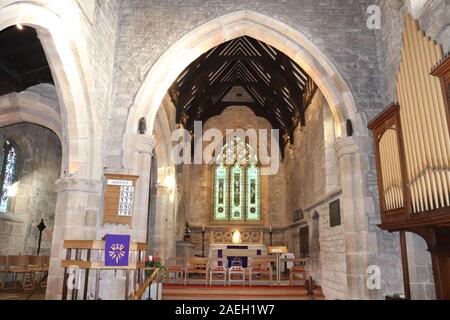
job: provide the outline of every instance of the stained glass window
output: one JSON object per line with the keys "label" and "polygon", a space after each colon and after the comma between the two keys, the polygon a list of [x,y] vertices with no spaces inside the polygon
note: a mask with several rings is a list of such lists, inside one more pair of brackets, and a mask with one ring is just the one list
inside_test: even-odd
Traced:
{"label": "stained glass window", "polygon": [[17,154],[15,146],[8,140],[5,140],[2,150],[1,163],[1,189],[0,208],[0,212],[6,213],[8,209],[9,197],[8,192],[11,186],[13,185],[15,177],[16,169]]}
{"label": "stained glass window", "polygon": [[260,220],[260,174],[259,167],[254,164],[250,164],[246,170],[246,174],[247,182],[246,180],[247,187],[246,185],[247,191],[246,195],[247,197],[247,208],[246,219],[251,221],[255,221]]}
{"label": "stained glass window", "polygon": [[230,220],[242,220],[243,216],[244,201],[243,182],[243,170],[237,162],[231,169],[231,190],[230,197],[231,201],[230,206],[230,211],[231,215]]}
{"label": "stained glass window", "polygon": [[218,156],[218,164],[215,169],[214,182],[214,220],[219,221],[229,220],[234,221],[241,221],[245,220],[252,221],[260,221],[260,170],[257,164],[256,152],[253,151],[251,147],[238,137],[226,145]]}
{"label": "stained glass window", "polygon": [[228,168],[221,164],[216,167],[215,171],[214,194],[214,220],[228,220]]}

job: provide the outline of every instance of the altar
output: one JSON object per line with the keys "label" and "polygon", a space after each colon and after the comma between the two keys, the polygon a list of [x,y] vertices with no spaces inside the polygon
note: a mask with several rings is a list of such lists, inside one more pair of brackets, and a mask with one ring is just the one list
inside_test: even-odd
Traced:
{"label": "altar", "polygon": [[[240,245],[232,244],[214,243],[210,245],[209,256],[211,258],[227,259],[228,263],[228,267],[237,266],[241,266],[247,269],[248,265],[249,258],[261,256],[267,256],[267,250],[265,245],[261,244],[238,244]],[[218,263],[221,264],[221,262]]]}
{"label": "altar", "polygon": [[267,256],[267,251],[266,247],[263,243],[263,235],[262,231],[257,231],[254,230],[250,231],[243,231],[239,232],[241,242],[233,242],[233,232],[227,231],[214,231],[212,234],[212,242],[209,249],[209,258],[227,259],[228,263],[228,267],[237,266],[248,267],[249,258],[261,256]]}

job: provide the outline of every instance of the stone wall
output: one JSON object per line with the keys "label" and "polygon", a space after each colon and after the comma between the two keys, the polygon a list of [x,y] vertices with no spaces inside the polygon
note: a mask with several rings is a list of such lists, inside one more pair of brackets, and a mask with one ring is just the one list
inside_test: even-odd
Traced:
{"label": "stone wall", "polygon": [[377,63],[375,33],[366,26],[366,10],[371,1],[323,1],[322,5],[317,5],[317,1],[307,0],[301,2],[290,0],[281,3],[267,0],[249,1],[200,1],[134,1],[126,0],[121,3],[119,29],[120,38],[117,44],[115,74],[115,94],[110,113],[110,132],[108,145],[107,166],[120,166],[120,159],[122,134],[125,127],[125,117],[143,80],[157,59],[185,34],[206,22],[223,15],[241,10],[252,10],[275,18],[301,32],[317,46],[331,61],[343,75],[355,98],[358,110],[363,111],[375,110],[372,115],[380,110],[381,104],[379,100],[378,87],[372,84],[380,82]]}
{"label": "stone wall", "polygon": [[10,199],[11,207],[8,213],[0,215],[0,241],[2,245],[0,249],[0,254],[36,254],[39,234],[37,226],[43,218],[47,227],[43,233],[41,248],[41,254],[49,254],[52,238],[56,202],[55,181],[60,177],[61,161],[61,143],[55,134],[49,130],[39,126],[30,124],[18,124],[0,128],[0,135],[6,137],[15,143],[18,148],[18,189],[17,196]]}
{"label": "stone wall", "polygon": [[450,50],[450,27],[447,25],[450,20],[450,3],[445,0],[427,0],[419,12],[412,12],[408,10],[408,6],[397,0],[391,1],[379,0],[378,3],[382,11],[382,20],[381,29],[376,32],[378,51],[379,67],[381,71],[383,85],[381,94],[384,99],[384,105],[385,107],[392,103],[397,101],[396,88],[397,75],[401,61],[401,50],[403,46],[402,35],[404,28],[404,15],[407,13],[415,13],[415,18],[419,20],[419,24],[424,32],[433,39],[442,44],[445,53]]}
{"label": "stone wall", "polygon": [[309,228],[309,242],[311,262],[311,275],[322,286],[324,293],[328,299],[345,299],[347,289],[345,248],[344,237],[344,230],[343,225],[331,228],[329,222],[329,202],[340,198],[340,186],[338,170],[338,162],[335,148],[334,129],[333,122],[330,116],[330,110],[322,94],[318,90],[306,112],[306,126],[302,133],[299,129],[295,134],[294,146],[287,151],[289,155],[286,162],[287,177],[286,184],[288,216],[292,218],[292,211],[299,209],[305,210],[303,224],[296,224],[289,226],[284,235],[284,240],[289,246],[290,251],[298,254],[298,236],[299,228],[306,224]]}

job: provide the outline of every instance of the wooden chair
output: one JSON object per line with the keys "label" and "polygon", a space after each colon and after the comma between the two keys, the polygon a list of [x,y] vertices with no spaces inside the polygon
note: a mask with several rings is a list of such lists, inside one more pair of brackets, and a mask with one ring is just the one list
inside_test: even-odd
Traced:
{"label": "wooden chair", "polygon": [[249,283],[252,287],[253,275],[264,275],[264,274],[269,276],[269,285],[272,286],[273,276],[273,272],[271,262],[271,260],[261,259],[257,259],[251,258],[249,262]]}
{"label": "wooden chair", "polygon": [[[31,273],[32,284],[34,289],[36,283],[40,281],[44,275],[44,270],[45,272],[44,265],[44,256],[28,256],[28,269]],[[37,276],[40,276],[37,280],[36,277]]]}
{"label": "wooden chair", "polygon": [[209,264],[209,260],[207,258],[192,258],[188,259],[187,264],[185,271],[185,285],[187,285],[187,281],[188,279],[190,274],[197,274],[204,275],[205,279],[205,284],[207,287],[208,283]]}
{"label": "wooden chair", "polygon": [[9,288],[17,288],[17,274],[22,274],[22,288],[24,289],[33,288],[32,276],[32,272],[28,268],[28,256],[8,256],[8,269],[6,275],[7,277],[9,273],[13,273],[13,285]]}
{"label": "wooden chair", "polygon": [[8,257],[6,256],[0,256],[0,274],[2,274],[2,281],[0,285],[0,289],[2,289],[4,288],[7,276],[8,264]]}
{"label": "wooden chair", "polygon": [[[41,283],[41,288],[46,288],[47,285],[48,273],[50,261],[50,256],[43,256],[43,274],[44,278]],[[47,277],[46,275],[47,272]]]}
{"label": "wooden chair", "polygon": [[[166,260],[168,264],[166,268],[167,276],[167,281],[180,279],[182,282],[185,277],[185,272],[186,258],[182,257],[170,257]],[[170,278],[173,273],[175,276],[174,278]]]}
{"label": "wooden chair", "polygon": [[300,275],[302,276],[302,280],[306,280],[306,268],[307,260],[305,259],[286,259],[286,261],[289,261],[294,263],[294,265],[290,268],[289,269],[289,276],[290,286],[294,286],[295,275]]}
{"label": "wooden chair", "polygon": [[[245,286],[245,269],[241,266],[233,266],[229,269],[228,274],[228,282],[230,287],[232,283],[233,282],[238,282],[242,283],[243,286]],[[240,279],[234,280],[232,278],[233,275],[237,275],[241,277]]]}
{"label": "wooden chair", "polygon": [[227,259],[222,259],[218,258],[220,259],[209,259],[212,264],[211,266],[210,264],[210,273],[209,277],[210,281],[210,286],[212,286],[213,276],[216,275],[221,275],[222,277],[223,278],[217,280],[217,279],[214,281],[223,281],[225,287],[227,283],[227,279],[228,269],[227,267],[228,261]]}

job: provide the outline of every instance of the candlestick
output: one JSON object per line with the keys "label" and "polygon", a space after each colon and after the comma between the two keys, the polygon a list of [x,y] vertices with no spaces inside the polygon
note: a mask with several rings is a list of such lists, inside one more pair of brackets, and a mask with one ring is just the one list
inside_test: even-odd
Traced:
{"label": "candlestick", "polygon": [[202,229],[202,257],[205,257],[205,231],[203,226]]}

